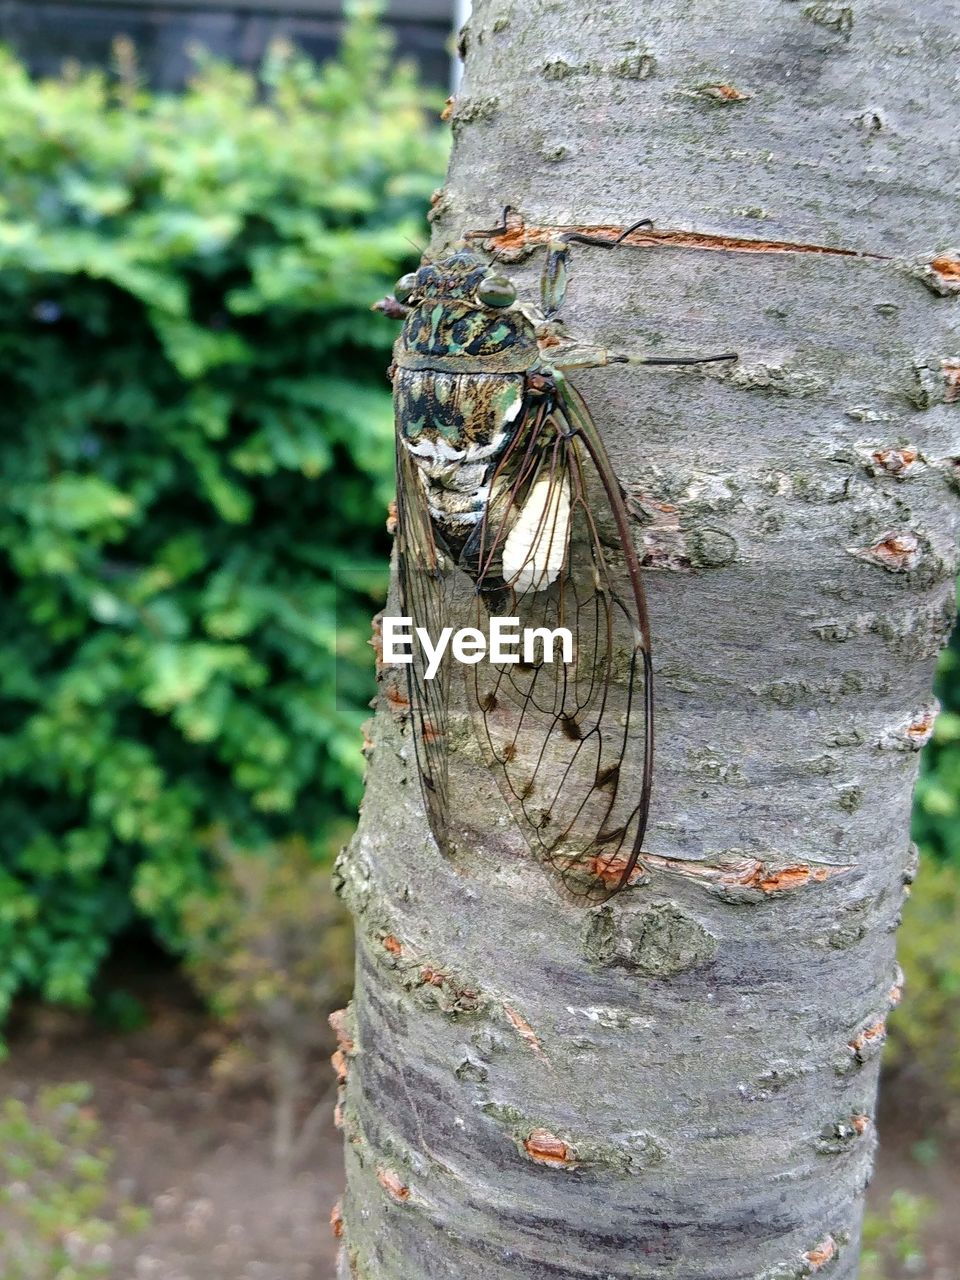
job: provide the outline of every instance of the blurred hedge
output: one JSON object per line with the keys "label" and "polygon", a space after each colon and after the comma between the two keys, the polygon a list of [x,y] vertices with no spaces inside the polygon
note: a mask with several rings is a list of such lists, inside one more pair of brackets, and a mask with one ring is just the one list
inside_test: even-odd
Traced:
{"label": "blurred hedge", "polygon": [[960,1132],[960,631],[958,627],[940,658],[936,687],[942,706],[931,741],[925,749],[915,797],[913,831],[922,853],[920,872],[905,908],[897,952],[906,978],[904,1002],[891,1020],[891,1041],[885,1063],[914,1101],[921,1099],[924,1123],[947,1120],[950,1131]]}
{"label": "blurred hedge", "polygon": [[442,172],[446,144],[424,113],[424,95],[410,70],[394,67],[369,4],[355,3],[338,60],[320,69],[287,49],[274,49],[257,77],[202,60],[185,96],[152,96],[140,89],[130,48],[119,48],[119,74],[67,72],[61,80],[34,83],[10,53],[0,52],[0,955],[0,1014],[23,987],[52,1000],[83,1001],[113,937],[140,912],[176,946],[181,901],[209,882],[208,833],[215,824],[247,848],[303,833],[321,857],[335,819],[357,803],[361,773],[359,727],[370,691],[368,621],[386,560],[384,518],[391,485],[392,425],[385,369],[395,327],[368,308],[413,261],[427,198]]}
{"label": "blurred hedge", "polygon": [[898,957],[905,975],[905,998],[891,1020],[891,1040],[885,1066],[894,1070],[910,1091],[915,1120],[922,1103],[923,1119],[939,1110],[950,1119],[950,1127],[960,1133],[960,866],[926,857],[905,907],[898,943]]}
{"label": "blurred hedge", "polygon": [[917,787],[914,814],[914,836],[924,851],[954,864],[960,875],[960,628],[956,628],[939,661],[936,689],[941,705],[932,740],[925,749]]}

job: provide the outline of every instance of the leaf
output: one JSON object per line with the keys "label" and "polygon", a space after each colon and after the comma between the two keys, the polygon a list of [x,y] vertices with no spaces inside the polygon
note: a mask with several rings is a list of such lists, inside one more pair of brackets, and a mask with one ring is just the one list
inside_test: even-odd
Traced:
{"label": "leaf", "polygon": [[392,480],[390,399],[383,375],[394,330],[368,309],[415,260],[429,192],[441,179],[448,143],[426,114],[429,100],[410,72],[393,67],[384,34],[366,11],[354,18],[343,55],[321,68],[299,54],[274,51],[259,75],[204,57],[184,94],[152,94],[125,53],[121,83],[93,70],[35,82],[12,53],[0,49],[0,496],[0,556],[5,570],[0,645],[0,1018],[20,990],[80,1001],[115,935],[137,916],[170,947],[183,947],[183,902],[214,885],[205,831],[214,818],[250,848],[307,831],[318,849],[355,810],[360,764],[358,726],[373,688],[367,641],[373,577],[382,578],[389,552],[383,521]]}
{"label": "leaf", "polygon": [[73,531],[86,531],[111,520],[125,520],[134,514],[136,507],[132,498],[113,485],[97,476],[62,473],[42,488],[34,491],[28,503],[32,515],[38,522]]}

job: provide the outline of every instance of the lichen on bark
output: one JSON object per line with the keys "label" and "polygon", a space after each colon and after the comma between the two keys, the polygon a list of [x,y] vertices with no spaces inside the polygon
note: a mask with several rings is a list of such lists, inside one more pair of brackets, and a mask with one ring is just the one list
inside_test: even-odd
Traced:
{"label": "lichen on bark", "polygon": [[912,861],[907,828],[919,748],[932,723],[932,664],[952,619],[960,408],[952,373],[958,342],[957,141],[950,128],[958,35],[931,3],[853,7],[725,0],[603,0],[476,0],[449,179],[435,206],[434,248],[451,244],[464,229],[491,227],[506,204],[523,214],[508,268],[532,300],[546,227],[625,227],[648,215],[656,225],[615,252],[577,245],[564,321],[574,334],[612,348],[684,353],[738,350],[733,369],[603,370],[578,377],[637,517],[636,544],[646,558],[659,702],[656,786],[644,873],[610,905],[583,910],[562,899],[532,857],[466,742],[453,758],[454,793],[470,837],[448,861],[439,854],[425,822],[401,698],[377,711],[365,813],[337,874],[358,918],[358,973],[342,1103],[347,1159],[340,1274],[370,1280],[773,1279],[820,1274],[854,1280],[862,1200],[876,1140],[872,1114],[886,1015],[899,994],[893,935]]}

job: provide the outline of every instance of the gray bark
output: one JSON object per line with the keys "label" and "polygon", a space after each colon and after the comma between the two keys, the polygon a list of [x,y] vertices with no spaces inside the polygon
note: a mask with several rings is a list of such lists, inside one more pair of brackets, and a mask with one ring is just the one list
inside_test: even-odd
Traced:
{"label": "gray bark", "polygon": [[[454,761],[460,813],[484,835],[448,862],[429,837],[403,722],[381,707],[361,829],[339,870],[358,923],[358,975],[352,1021],[341,1024],[348,1078],[342,1111],[348,1155],[341,1274],[376,1280],[662,1277],[718,1280],[856,1275],[860,1217],[876,1141],[872,1118],[885,1017],[898,992],[894,931],[910,866],[909,811],[920,746],[931,728],[933,662],[953,617],[957,427],[958,306],[956,91],[960,51],[956,5],[735,0],[578,3],[574,0],[478,0],[468,36],[465,83],[453,116],[455,147],[447,185],[436,205],[435,247],[494,222],[509,203],[533,226],[624,226],[649,215],[667,235],[615,251],[575,245],[565,322],[576,335],[617,349],[741,353],[738,366],[678,371],[606,369],[577,377],[627,489],[648,519],[635,533],[646,558],[658,694],[658,751],[647,878],[608,905],[584,910],[562,901],[511,827],[497,792],[468,760]],[[512,270],[532,298],[539,252]],[[858,257],[773,247],[774,242],[858,251]]]}

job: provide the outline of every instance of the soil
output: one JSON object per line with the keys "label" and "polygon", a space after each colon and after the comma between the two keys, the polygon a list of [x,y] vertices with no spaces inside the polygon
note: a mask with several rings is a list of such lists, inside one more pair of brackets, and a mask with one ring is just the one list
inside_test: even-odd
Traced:
{"label": "soil", "polygon": [[[925,1260],[918,1268],[907,1266],[897,1269],[892,1261],[888,1264],[890,1280],[916,1276],[921,1280],[960,1280],[960,1144],[956,1130],[956,1118],[951,1126],[946,1119],[948,1108],[923,1091],[922,1084],[907,1074],[883,1080],[878,1114],[879,1155],[868,1195],[868,1209],[885,1215],[893,1193],[903,1189],[927,1202],[930,1216],[919,1233]],[[956,1112],[956,1101],[950,1110]]]}
{"label": "soil", "polygon": [[152,1210],[152,1224],[141,1236],[120,1242],[115,1251],[114,1280],[333,1280],[335,1248],[330,1226],[331,1207],[340,1195],[343,1176],[340,1138],[332,1124],[332,1092],[328,1118],[304,1167],[282,1177],[274,1171],[270,1148],[272,1108],[265,1090],[218,1086],[210,1066],[224,1045],[224,1034],[172,981],[173,992],[155,992],[147,1001],[149,1025],[135,1032],[110,1032],[58,1010],[31,1010],[11,1038],[10,1059],[0,1070],[0,1096],[30,1097],[39,1086],[83,1080],[92,1085],[104,1138],[116,1153],[115,1173],[124,1195]]}
{"label": "soil", "polygon": [[[0,1070],[0,1096],[29,1097],[39,1085],[82,1080],[92,1083],[105,1137],[117,1154],[116,1173],[125,1194],[152,1208],[153,1222],[142,1235],[117,1247],[114,1280],[333,1280],[335,1247],[328,1219],[342,1186],[340,1140],[329,1118],[305,1167],[282,1177],[273,1170],[270,1154],[271,1106],[264,1090],[217,1085],[210,1066],[223,1046],[223,1033],[171,978],[158,981],[145,1000],[148,1024],[138,1031],[108,1031],[79,1016],[48,1010],[29,1010],[13,1033],[10,1059]],[[923,1234],[927,1263],[909,1273],[924,1280],[960,1280],[960,1170],[904,1117],[904,1102],[894,1089],[879,1118],[884,1142],[870,1195],[871,1206],[882,1211],[897,1187],[927,1196],[940,1207]]]}

